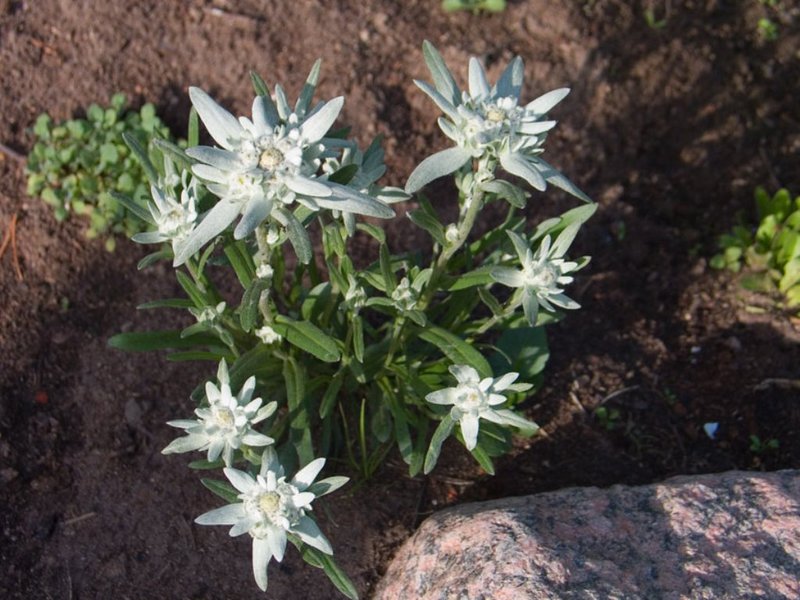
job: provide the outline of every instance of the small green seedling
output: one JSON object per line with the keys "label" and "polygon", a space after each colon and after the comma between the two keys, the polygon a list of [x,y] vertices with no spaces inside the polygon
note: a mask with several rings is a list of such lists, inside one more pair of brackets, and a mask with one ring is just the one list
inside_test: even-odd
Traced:
{"label": "small green seedling", "polygon": [[788,307],[793,308],[800,306],[800,196],[793,200],[788,190],[782,188],[772,197],[763,188],[759,187],[755,194],[759,220],[759,224],[755,232],[742,225],[734,227],[731,233],[720,237],[719,245],[722,252],[713,257],[710,263],[713,268],[730,270],[737,273],[744,267],[748,272],[742,280],[742,286],[752,291],[767,293],[778,292],[784,296]]}
{"label": "small green seedling", "polygon": [[87,237],[107,236],[106,247],[111,252],[115,246],[114,234],[123,234],[128,237],[142,230],[141,220],[133,217],[114,197],[115,192],[140,200],[143,207],[149,197],[149,186],[143,168],[123,140],[123,133],[132,136],[145,149],[154,136],[169,138],[169,132],[158,117],[152,104],[146,104],[138,111],[127,111],[125,95],[117,93],[111,98],[110,107],[103,108],[95,104],[88,107],[85,118],[57,123],[46,113],[39,116],[32,130],[37,140],[27,160],[27,193],[31,196],[40,197],[53,208],[57,221],[65,221],[72,213],[88,217]]}
{"label": "small green seedling", "polygon": [[760,456],[772,452],[779,450],[779,441],[774,438],[762,441],[758,435],[752,435],[748,438],[750,439],[750,444],[749,448],[752,453]]}
{"label": "small green seedling", "polygon": [[594,410],[595,417],[603,428],[608,431],[613,431],[620,425],[621,417],[621,412],[617,409],[609,409],[603,405]]}
{"label": "small green seedling", "polygon": [[453,12],[461,10],[468,10],[477,13],[482,11],[496,13],[504,11],[506,7],[506,0],[443,0],[442,5],[442,9],[448,12]]}
{"label": "small green seedling", "polygon": [[779,35],[779,30],[777,25],[771,20],[768,18],[764,17],[759,19],[757,28],[760,36],[765,40],[770,42],[778,39]]}

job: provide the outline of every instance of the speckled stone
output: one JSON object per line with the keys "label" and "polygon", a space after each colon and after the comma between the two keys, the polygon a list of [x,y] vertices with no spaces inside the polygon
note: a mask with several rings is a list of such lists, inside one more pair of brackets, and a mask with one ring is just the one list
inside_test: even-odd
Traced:
{"label": "speckled stone", "polygon": [[377,589],[374,600],[420,599],[447,600],[597,599],[683,599],[800,598],[800,470],[769,473],[730,472],[722,474],[673,478],[663,483],[638,487],[580,488],[460,506],[432,515],[399,551]]}

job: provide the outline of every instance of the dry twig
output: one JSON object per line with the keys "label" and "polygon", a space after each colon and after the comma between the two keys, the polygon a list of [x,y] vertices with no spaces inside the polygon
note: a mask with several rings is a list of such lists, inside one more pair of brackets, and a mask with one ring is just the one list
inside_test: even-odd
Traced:
{"label": "dry twig", "polygon": [[0,245],[0,261],[9,246],[11,247],[12,261],[18,281],[22,281],[23,277],[19,261],[16,239],[16,225],[18,217],[18,213],[15,213],[12,218],[9,226]]}
{"label": "dry twig", "polygon": [[0,152],[10,158],[20,163],[24,164],[27,160],[25,156],[22,154],[2,143],[0,143]]}

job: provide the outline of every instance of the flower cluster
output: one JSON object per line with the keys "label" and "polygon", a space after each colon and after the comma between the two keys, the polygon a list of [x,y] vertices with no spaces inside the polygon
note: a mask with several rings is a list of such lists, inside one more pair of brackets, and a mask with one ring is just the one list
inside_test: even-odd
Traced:
{"label": "flower cluster", "polygon": [[[198,185],[196,179],[192,178],[186,170],[178,177],[173,161],[168,157],[164,157],[165,176],[161,177],[159,183],[151,185],[151,196],[153,201],[148,204],[148,209],[156,227],[155,231],[144,232],[136,234],[131,238],[136,242],[146,244],[153,243],[170,242],[174,252],[190,236],[195,227],[197,219]],[[181,190],[176,193],[176,187]]]}
{"label": "flower cluster", "polygon": [[511,231],[507,232],[517,252],[521,268],[497,267],[491,270],[491,277],[500,284],[514,288],[519,288],[522,292],[521,300],[525,316],[531,325],[535,325],[540,305],[546,311],[555,312],[555,306],[565,309],[577,309],[581,306],[565,294],[563,288],[574,280],[572,274],[588,264],[588,256],[576,261],[568,261],[563,257],[574,239],[579,227],[577,223],[565,228],[551,245],[551,235],[545,235],[536,251],[531,249],[523,238]]}
{"label": "flower cluster", "polygon": [[[202,479],[204,485],[230,503],[197,517],[198,524],[231,526],[230,535],[252,537],[252,567],[258,587],[266,590],[268,562],[283,559],[289,541],[308,563],[323,569],[341,592],[354,599],[358,592],[332,558],[332,547],[312,517],[312,502],[346,483],[343,476],[314,481],[325,464],[319,449],[336,449],[365,480],[374,474],[393,447],[414,475],[434,469],[445,441],[453,435],[488,473],[493,473],[493,459],[512,448],[512,434],[533,435],[538,429],[518,408],[539,379],[549,354],[543,325],[562,317],[555,311],[579,307],[564,291],[588,260],[565,258],[579,228],[596,210],[590,202],[543,222],[529,234],[516,210],[524,208],[528,192],[498,174],[515,175],[538,191],[550,183],[588,202],[585,195],[541,158],[547,133],[556,125],[546,114],[568,94],[560,88],[526,104],[521,101],[523,62],[516,57],[493,86],[475,58],[469,62],[469,90],[461,92],[438,52],[427,42],[422,49],[434,83],[416,82],[444,112],[438,124],[455,145],[426,158],[411,174],[404,190],[378,184],[385,171],[383,150],[377,140],[362,151],[344,130],[333,130],[344,103],[341,97],[312,104],[320,67],[315,63],[295,104],[290,105],[280,85],[271,92],[255,74],[251,116],[237,118],[198,87],[188,91],[194,110],[187,149],[160,142],[166,158],[162,174],[141,154],[152,182],[152,203],[140,212],[156,229],[134,239],[165,246],[146,260],[171,259],[186,297],[157,300],[147,307],[186,308],[197,321],[177,331],[121,334],[111,344],[122,348],[175,348],[175,360],[213,360],[218,365],[217,380],[196,388],[194,418],[168,422],[185,433],[163,449],[164,454],[204,451],[207,458],[189,465],[201,469],[223,467],[226,479]],[[388,233],[369,220],[356,224],[356,215],[386,219],[394,214],[390,206],[436,178],[453,172],[459,205],[443,223],[432,201],[422,196],[407,216],[431,238],[429,255],[416,249],[393,255]],[[496,200],[507,200],[509,213],[502,223],[477,228],[483,207]],[[371,264],[351,251],[367,237],[379,246]],[[199,145],[199,121],[204,124],[215,145]],[[235,277],[217,277],[220,267],[230,267]],[[309,229],[322,248],[315,257]],[[539,311],[554,313],[540,320]]]}
{"label": "flower cluster", "polygon": [[[185,193],[178,202],[164,188],[152,186],[153,204],[150,208],[157,230],[134,237],[140,243],[172,242],[174,252],[174,266],[180,266],[239,219],[232,236],[238,240],[248,237],[264,224],[273,232],[273,243],[277,242],[279,230],[285,232],[303,262],[310,261],[310,240],[296,209],[302,207],[313,213],[325,209],[344,215],[350,230],[354,231],[354,214],[389,219],[395,212],[384,202],[405,199],[406,195],[392,188],[378,188],[373,184],[384,172],[382,151],[376,146],[361,154],[354,142],[326,137],[342,108],[344,100],[340,97],[309,107],[319,72],[318,62],[309,76],[305,91],[292,110],[281,87],[277,85],[274,100],[265,89],[252,102],[252,117],[235,117],[200,88],[190,87],[189,94],[194,108],[217,146],[198,145],[187,148],[184,156],[196,162],[191,166],[192,185],[183,187]],[[217,200],[209,210],[197,218],[197,179]],[[356,169],[343,184],[336,175],[351,164]]]}
{"label": "flower cluster", "polygon": [[206,182],[208,189],[220,199],[189,238],[180,247],[175,259],[175,266],[183,263],[206,243],[224,230],[241,214],[242,218],[234,230],[234,238],[241,239],[251,234],[264,221],[270,218],[286,228],[295,218],[287,209],[297,202],[314,211],[325,208],[346,212],[385,218],[393,216],[393,211],[379,201],[357,190],[316,176],[321,164],[321,158],[328,150],[322,141],[344,105],[341,97],[320,104],[302,119],[295,112],[287,113],[288,107],[281,102],[283,117],[266,94],[257,96],[253,103],[252,120],[242,117],[236,119],[199,88],[190,88],[190,98],[201,119],[220,148],[203,146],[189,148],[186,154],[202,163],[193,166],[193,173]]}
{"label": "flower cluster", "polygon": [[519,373],[508,373],[497,379],[487,377],[482,379],[473,367],[466,365],[452,365],[448,369],[458,382],[457,386],[438,390],[427,395],[426,400],[433,404],[453,406],[450,413],[451,418],[459,424],[466,448],[471,451],[477,446],[480,418],[499,424],[518,428],[524,431],[533,432],[537,429],[536,425],[508,409],[496,408],[508,400],[501,392],[529,390],[531,386],[526,384],[514,384]]}
{"label": "flower cluster", "polygon": [[426,42],[424,49],[425,58],[434,80],[434,86],[422,81],[414,81],[437,105],[445,115],[439,119],[439,125],[445,135],[455,142],[457,146],[436,153],[424,160],[411,174],[406,185],[406,191],[412,193],[420,189],[429,182],[458,170],[474,158],[479,164],[475,179],[486,182],[493,180],[497,162],[507,172],[523,179],[534,188],[541,191],[550,183],[585,201],[590,199],[562,174],[541,158],[547,133],[556,125],[555,121],[545,119],[547,113],[570,92],[567,88],[555,89],[522,106],[520,98],[525,67],[520,57],[514,58],[493,87],[489,84],[483,66],[473,57],[469,63],[469,90],[461,92],[449,70],[434,47]]}
{"label": "flower cluster", "polygon": [[167,423],[171,426],[185,430],[188,435],[176,439],[163,450],[163,454],[188,452],[196,450],[207,450],[207,458],[210,463],[219,459],[221,455],[226,466],[230,467],[234,460],[234,453],[244,445],[255,447],[266,446],[273,443],[273,439],[254,430],[253,426],[265,420],[275,412],[278,403],[271,402],[262,407],[262,398],[252,398],[255,388],[255,377],[250,377],[237,394],[233,394],[230,387],[230,380],[226,362],[222,360],[219,365],[218,374],[219,387],[209,381],[206,385],[206,396],[208,400],[208,407],[195,409],[197,420],[174,420]]}
{"label": "flower cluster", "polygon": [[305,544],[326,554],[334,554],[330,544],[308,513],[315,498],[334,491],[349,481],[346,477],[330,477],[314,484],[314,480],[325,465],[325,458],[315,459],[298,472],[289,482],[274,450],[270,446],[262,454],[260,472],[255,478],[249,473],[233,468],[224,469],[225,476],[239,493],[238,498],[241,502],[230,504],[203,514],[194,521],[200,525],[232,525],[230,535],[234,537],[248,532],[252,538],[252,557],[254,577],[260,589],[267,591],[267,566],[273,556],[278,562],[282,561],[289,537],[295,537]]}

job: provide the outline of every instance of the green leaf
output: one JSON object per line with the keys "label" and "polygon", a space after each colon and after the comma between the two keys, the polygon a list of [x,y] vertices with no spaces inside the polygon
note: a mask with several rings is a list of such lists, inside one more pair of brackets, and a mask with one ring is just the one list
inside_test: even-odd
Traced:
{"label": "green leaf", "polygon": [[239,493],[231,485],[226,482],[206,478],[202,478],[201,483],[212,492],[230,504],[234,504],[240,502],[238,498]]}
{"label": "green leaf", "polygon": [[496,267],[491,266],[484,266],[459,276],[459,278],[448,287],[448,291],[456,291],[466,289],[477,286],[481,286],[493,283],[494,281],[491,276],[491,270]]}
{"label": "green leaf", "polygon": [[263,79],[255,72],[251,70],[250,75],[252,84],[257,95],[269,97],[270,95],[269,89]]}
{"label": "green leaf", "polygon": [[370,421],[371,432],[380,443],[386,443],[390,438],[392,431],[392,423],[391,412],[384,401],[382,396],[379,396],[372,411],[372,415]]}
{"label": "green leaf", "polygon": [[490,475],[494,475],[495,473],[494,467],[492,461],[490,457],[484,449],[479,445],[478,445],[470,451],[473,456],[483,469]]}
{"label": "green leaf", "polygon": [[115,145],[110,143],[105,143],[100,146],[100,157],[101,163],[107,164],[109,165],[116,164],[119,159],[119,154]]}
{"label": "green leaf", "polygon": [[223,358],[230,358],[228,356],[214,352],[194,351],[188,351],[186,352],[175,352],[167,355],[167,360],[171,362],[201,362],[205,361],[217,363]]}
{"label": "green leaf", "polygon": [[340,184],[347,185],[351,181],[358,171],[358,165],[354,164],[346,165],[329,176],[329,181]]}
{"label": "green leaf", "polygon": [[501,351],[490,356],[490,363],[495,373],[518,372],[522,381],[529,381],[542,372],[549,358],[549,352],[546,333],[544,327],[520,327],[504,331],[495,346]]}
{"label": "green leaf", "polygon": [[329,385],[324,394],[319,407],[319,414],[322,419],[328,418],[335,406],[337,398],[343,382],[346,371],[340,369],[331,379]]}
{"label": "green leaf", "polygon": [[453,77],[437,49],[426,39],[423,43],[423,57],[432,75],[436,89],[447,100],[456,106],[460,102],[461,93]]}
{"label": "green leaf", "polygon": [[525,208],[529,194],[519,187],[509,182],[502,180],[493,180],[482,185],[484,190],[497,195],[497,197],[505,200],[514,207],[522,209]]}
{"label": "green leaf", "polygon": [[362,364],[364,361],[364,343],[363,322],[360,316],[354,314],[352,321],[353,343],[353,350],[355,358]]}
{"label": "green leaf", "polygon": [[127,209],[129,212],[137,217],[145,223],[155,225],[153,218],[149,211],[147,210],[130,197],[130,196],[112,191],[110,193],[113,198]]}
{"label": "green leaf", "polygon": [[249,286],[244,293],[242,299],[239,309],[240,324],[245,332],[250,332],[256,325],[259,315],[259,303],[263,292],[269,289],[270,285],[270,281],[260,278],[256,278],[251,281]]}
{"label": "green leaf", "polygon": [[282,372],[282,362],[276,359],[271,348],[262,344],[258,344],[253,348],[240,356],[229,368],[229,373],[232,389],[239,389],[249,377],[254,375],[261,379],[269,381],[275,380],[279,380]]}
{"label": "green leaf", "polygon": [[301,464],[306,465],[314,459],[314,452],[311,439],[310,420],[305,401],[305,383],[307,375],[303,367],[290,358],[284,362],[283,375],[286,387],[287,401],[290,418],[290,438],[296,449]]}
{"label": "green leaf", "polygon": [[478,287],[478,293],[481,300],[490,310],[494,316],[500,316],[504,314],[504,311],[498,300],[486,289],[482,287]]}
{"label": "green leaf", "polygon": [[339,257],[345,256],[346,252],[346,248],[345,243],[340,231],[339,223],[335,222],[326,226],[323,230],[323,241],[325,253],[326,256],[331,256],[334,254]]}
{"label": "green leaf", "polygon": [[481,377],[492,377],[492,370],[487,360],[472,346],[459,337],[444,329],[432,326],[419,332],[418,336],[441,350],[454,365],[470,365],[477,370]]}
{"label": "green leaf", "polygon": [[179,170],[184,169],[190,170],[194,162],[185,152],[183,149],[169,141],[159,138],[154,138],[153,143],[163,154],[170,157],[176,164]]}
{"label": "green leaf", "polygon": [[389,406],[392,413],[396,443],[403,460],[406,464],[410,465],[412,460],[413,446],[410,435],[408,423],[404,411],[399,402],[390,396],[389,401]]}
{"label": "green leaf", "polygon": [[295,215],[288,211],[284,211],[281,213],[284,217],[286,230],[290,241],[294,249],[298,259],[303,264],[308,264],[311,260],[313,256],[313,251],[308,234],[302,224]]}
{"label": "green leaf", "polygon": [[237,277],[244,288],[248,288],[254,276],[254,270],[251,259],[242,241],[239,241],[235,243],[224,246],[224,252],[235,272]]}
{"label": "green leaf", "polygon": [[184,309],[194,307],[194,305],[190,300],[176,298],[174,299],[169,299],[157,300],[144,303],[137,306],[137,310],[145,310],[159,308],[179,308]]}
{"label": "green leaf", "polygon": [[137,265],[137,269],[142,270],[163,259],[168,259],[172,257],[172,253],[171,249],[165,249],[146,255]]}
{"label": "green leaf", "polygon": [[321,59],[317,59],[314,64],[304,84],[295,106],[295,112],[302,116],[305,115],[308,110],[318,82],[321,64]]}
{"label": "green leaf", "polygon": [[336,563],[332,556],[326,554],[313,547],[303,544],[301,550],[303,559],[308,563],[322,568],[330,580],[338,590],[348,598],[352,600],[358,600],[358,592],[352,582]]}
{"label": "green leaf", "polygon": [[211,462],[205,459],[193,461],[188,464],[189,469],[200,470],[211,470],[220,469],[225,466],[223,460],[219,459],[216,461]]}
{"label": "green leaf", "polygon": [[112,336],[108,341],[109,347],[131,352],[146,351],[175,348],[188,348],[207,345],[217,345],[219,342],[216,336],[203,334],[182,338],[179,330],[170,330],[168,331],[154,331],[122,333]]}
{"label": "green leaf", "polygon": [[431,472],[435,466],[441,451],[441,446],[445,440],[451,433],[456,423],[448,413],[439,424],[434,432],[425,459],[424,468],[423,473],[427,474]]}
{"label": "green leaf", "polygon": [[391,264],[391,259],[387,244],[381,244],[379,253],[381,274],[382,274],[385,291],[388,295],[396,289],[396,279]]}
{"label": "green leaf", "polygon": [[190,147],[197,146],[199,143],[199,118],[196,110],[193,105],[190,111],[188,123],[187,146]]}
{"label": "green leaf", "polygon": [[138,138],[129,132],[123,132],[122,137],[124,141],[138,160],[151,184],[158,184],[158,174],[149,157],[146,151],[141,144]]}
{"label": "green leaf", "polygon": [[177,280],[197,308],[202,308],[212,303],[207,301],[205,296],[190,277],[183,272],[184,271],[175,271]]}
{"label": "green leaf", "polygon": [[34,134],[40,139],[47,140],[50,138],[50,129],[52,125],[52,119],[48,114],[44,113],[37,117],[33,130]]}
{"label": "green leaf", "polygon": [[386,244],[386,236],[384,231],[380,228],[371,224],[363,223],[357,223],[356,227],[357,229],[366,233],[381,244]]}
{"label": "green leaf", "polygon": [[335,340],[311,323],[304,321],[295,321],[279,314],[276,319],[273,329],[280,334],[291,344],[311,354],[324,362],[336,362],[340,360],[341,355]]}
{"label": "green leaf", "polygon": [[407,215],[412,222],[429,233],[436,242],[442,246],[446,245],[446,240],[442,224],[429,214],[422,209],[418,209],[413,211],[408,212]]}

